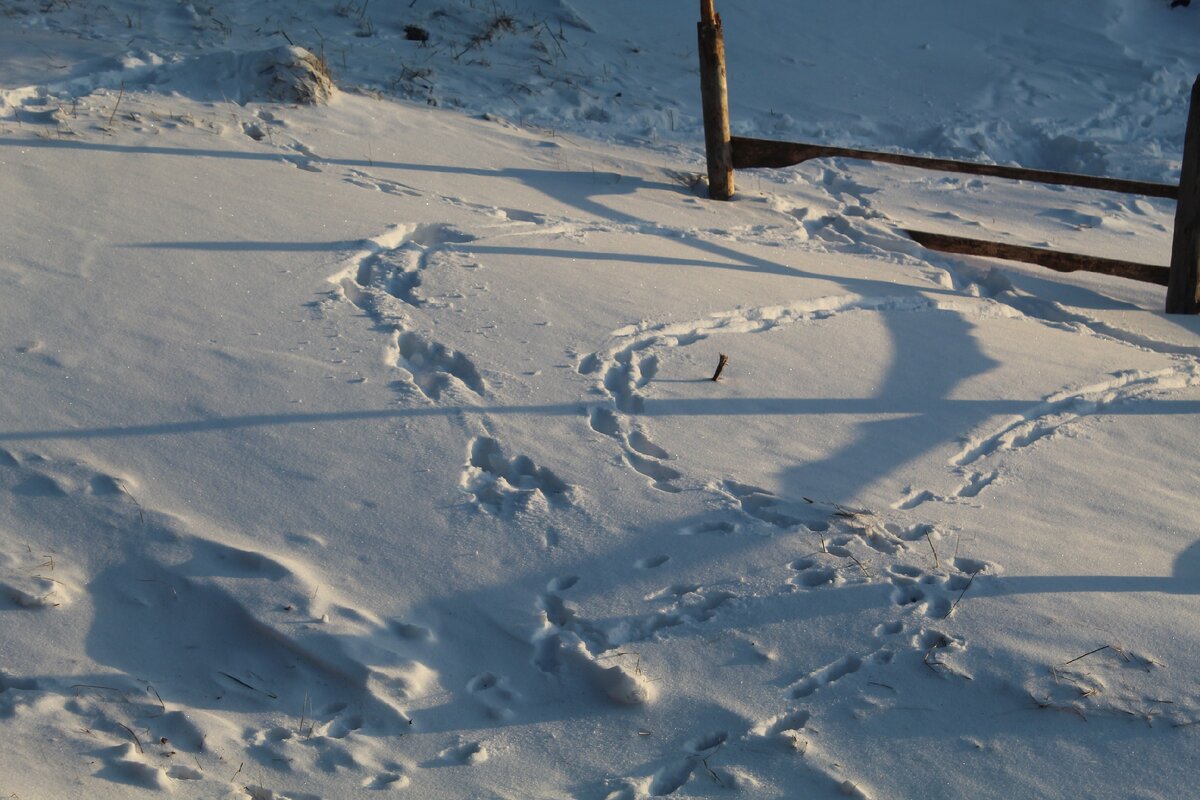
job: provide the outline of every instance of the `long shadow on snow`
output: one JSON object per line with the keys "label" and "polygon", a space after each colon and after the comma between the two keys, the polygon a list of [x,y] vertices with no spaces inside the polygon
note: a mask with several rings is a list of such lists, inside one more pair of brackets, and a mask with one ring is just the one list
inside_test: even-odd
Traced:
{"label": "long shadow on snow", "polygon": [[[339,647],[322,645],[322,634],[311,635],[317,621],[304,619],[301,611],[281,612],[282,602],[271,596],[273,586],[278,598],[289,599],[288,571],[272,559],[197,539],[168,541],[174,532],[161,532],[150,526],[145,542],[126,551],[125,558],[96,575],[88,585],[96,613],[85,643],[90,659],[152,684],[167,703],[216,710],[293,715],[335,704],[351,704],[384,731],[406,731],[408,723],[395,709],[376,699],[366,686],[366,667],[341,656]],[[258,613],[288,618],[291,629],[304,632],[305,642],[259,620],[221,582],[228,579],[269,589],[259,599],[266,607]],[[169,558],[187,553],[189,560],[169,567]],[[144,553],[147,549],[158,551],[159,558]]]}
{"label": "long shadow on snow", "polygon": [[[863,423],[853,443],[825,459],[784,470],[782,480],[786,493],[807,492],[842,501],[852,501],[858,492],[963,431],[970,430],[1008,404],[985,401],[973,403],[949,399],[962,382],[993,369],[997,363],[984,354],[972,335],[972,326],[957,314],[913,315],[883,313],[891,335],[892,362],[873,403],[859,399],[840,403],[836,400],[800,401],[787,410],[768,410],[772,401],[745,407],[745,413],[804,413],[803,404],[816,402],[809,413],[844,412],[858,403],[866,414],[906,408],[912,417]],[[646,188],[681,192],[680,186],[620,175],[599,181],[595,174],[526,169],[490,169],[304,156],[310,162],[375,169],[458,174],[515,180],[565,204],[608,221],[635,226],[652,235],[658,233],[641,220],[603,205],[597,197],[630,194]],[[435,409],[402,409],[324,415],[276,415],[86,431],[13,432],[0,438],[21,439],[179,433],[266,424],[444,413]],[[52,148],[63,147],[121,153],[277,161],[279,154],[194,150],[185,148],[129,147],[99,143],[35,140],[0,140],[0,145]],[[693,264],[798,276],[810,274],[740,252],[733,248],[693,238],[688,243],[694,248],[727,260],[728,264],[697,261]],[[895,289],[884,282],[841,277],[819,276],[869,296]],[[578,406],[525,409],[537,413],[578,413]],[[951,348],[939,358],[929,357],[931,341]],[[1194,402],[1171,406],[1180,413],[1196,413]],[[710,413],[737,413],[737,407],[717,404]],[[647,404],[646,414],[667,413],[667,408]],[[206,246],[202,243],[162,243],[171,246]],[[249,242],[255,247],[289,246]],[[484,412],[503,413],[503,409],[480,409]],[[216,248],[236,244],[209,243]]]}
{"label": "long shadow on snow", "polygon": [[[904,465],[985,421],[985,415],[949,413],[957,407],[946,404],[955,389],[964,382],[998,366],[974,340],[971,323],[954,313],[920,315],[915,323],[912,315],[883,313],[891,338],[892,361],[878,396],[905,399],[900,405],[926,408],[926,413],[905,420],[881,420],[862,424],[853,442],[825,459],[785,469],[781,478],[785,492],[814,491],[832,500],[854,502],[860,492]],[[514,180],[580,211],[611,222],[633,226],[647,234],[658,235],[659,231],[633,216],[608,207],[597,198],[631,194],[647,188],[681,193],[682,187],[637,177],[517,168],[490,169],[444,165],[328,158],[312,155],[303,157],[311,162],[371,169],[466,175]],[[896,288],[880,281],[815,275],[746,254],[719,243],[692,237],[686,241],[691,247],[723,259],[725,263],[694,262],[699,265],[793,276],[820,277],[864,296],[890,295]],[[67,147],[111,152],[267,160],[278,160],[278,154],[201,150],[23,139],[0,140],[0,144],[36,147]],[[222,247],[231,243],[162,243],[171,246]],[[931,344],[950,350],[931,358]],[[860,354],[865,359],[875,354]]]}
{"label": "long shadow on snow", "polygon": [[[1196,540],[1175,558],[1170,576],[1078,575],[977,575],[965,591],[944,593],[951,601],[961,596],[963,606],[981,598],[999,598],[1030,594],[1116,593],[1154,593],[1183,596],[1200,594],[1200,540]],[[673,629],[674,635],[694,635],[702,632],[710,634],[726,626],[746,631],[760,625],[795,622],[830,615],[844,615],[855,620],[872,609],[895,608],[891,585],[886,583],[868,583],[840,587],[820,588],[790,595],[770,597],[770,602],[756,605],[751,613],[740,615],[732,624],[724,623],[719,615],[702,629],[691,626]]]}
{"label": "long shadow on snow", "polygon": [[[536,598],[561,595],[567,622],[555,628],[579,636],[594,656],[610,659],[638,653],[638,643],[649,639],[703,636],[716,643],[727,630],[747,632],[764,625],[815,625],[814,633],[829,629],[825,618],[837,618],[838,639],[810,641],[803,660],[818,664],[844,653],[849,639],[864,649],[879,646],[872,630],[880,623],[895,619],[897,604],[892,583],[880,582],[733,599],[706,617],[668,620],[649,598],[644,612],[611,616],[590,614],[585,597],[602,598],[589,576],[607,574],[618,564],[632,565],[639,557],[658,549],[675,552],[674,566],[686,569],[726,561],[732,566],[726,578],[698,587],[702,591],[738,590],[742,583],[733,565],[754,549],[772,544],[808,547],[811,534],[803,530],[766,536],[742,531],[723,535],[678,537],[680,531],[713,518],[711,513],[657,524],[628,537],[612,549],[585,554],[565,563],[551,557],[511,581],[464,592],[455,590],[443,597],[431,597],[405,615],[434,629],[438,648],[451,648],[434,661],[443,691],[437,703],[412,712],[416,730],[424,733],[480,731],[505,725],[583,719],[610,713],[614,705],[575,663],[556,661],[541,664],[535,641],[544,619]],[[1183,596],[1200,594],[1200,543],[1199,539],[1176,556],[1170,576],[1051,575],[1047,576],[977,575],[961,602],[1025,594],[1149,592]],[[511,717],[473,695],[480,676],[503,676],[514,693]],[[661,712],[652,707],[625,707],[630,726],[643,719],[649,725],[662,725]],[[649,587],[666,585],[671,579],[656,572],[631,570],[630,578]],[[726,720],[728,729],[738,728],[737,715],[715,703],[709,711]],[[553,590],[555,576],[579,577],[565,590]],[[795,681],[774,669],[781,686]],[[648,661],[643,666],[654,680],[656,664]],[[607,660],[602,664],[630,663]]]}
{"label": "long shadow on snow", "polygon": [[[799,416],[816,415],[862,415],[872,417],[882,414],[906,415],[904,419],[867,425],[883,425],[885,433],[903,432],[903,425],[917,419],[921,425],[936,426],[939,418],[984,418],[1001,414],[1018,414],[1043,401],[1039,400],[987,400],[953,399],[941,403],[936,414],[928,414],[928,406],[918,398],[898,402],[886,397],[866,398],[770,398],[646,400],[641,416],[648,418],[763,415]],[[23,431],[0,431],[0,441],[76,440],[147,436],[174,436],[274,426],[348,423],[369,420],[471,415],[495,415],[586,416],[587,405],[581,402],[551,405],[479,406],[447,406],[297,413],[269,413],[131,425]],[[1138,415],[1200,415],[1200,401],[1145,399],[1104,409],[1105,416]],[[805,488],[804,494],[810,495],[816,492]]]}

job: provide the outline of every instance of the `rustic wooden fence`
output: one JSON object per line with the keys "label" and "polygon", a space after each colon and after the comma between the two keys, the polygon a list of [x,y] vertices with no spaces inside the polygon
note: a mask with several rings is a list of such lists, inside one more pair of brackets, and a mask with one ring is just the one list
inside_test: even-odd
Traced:
{"label": "rustic wooden fence", "polygon": [[701,0],[701,19],[698,25],[700,72],[710,198],[727,201],[734,196],[734,170],[752,168],[784,168],[817,158],[837,157],[886,163],[944,172],[954,172],[1171,199],[1177,201],[1171,264],[1165,267],[905,229],[913,240],[932,250],[1029,262],[1064,272],[1080,270],[1109,274],[1167,286],[1166,312],[1176,314],[1200,314],[1200,75],[1192,88],[1179,185],[1163,184],[883,152],[731,136],[722,22],[714,7],[714,0]]}

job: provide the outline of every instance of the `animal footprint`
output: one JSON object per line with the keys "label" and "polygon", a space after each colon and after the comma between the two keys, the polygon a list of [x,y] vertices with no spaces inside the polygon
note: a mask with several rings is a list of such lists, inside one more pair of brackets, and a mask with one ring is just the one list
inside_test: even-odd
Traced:
{"label": "animal footprint", "polygon": [[575,586],[579,580],[579,576],[575,575],[566,575],[551,580],[547,586],[547,591],[552,592],[560,592],[567,591]]}
{"label": "animal footprint", "polygon": [[486,385],[474,363],[465,355],[442,344],[430,341],[413,331],[403,332],[396,330],[392,334],[390,347],[392,365],[405,369],[410,375],[413,383],[428,399],[437,401],[447,389],[457,385],[464,386],[476,395],[482,397],[486,391]]}
{"label": "animal footprint", "polygon": [[628,440],[629,446],[642,455],[651,458],[663,460],[668,459],[670,456],[668,452],[654,443],[641,431],[634,431],[629,435]]}
{"label": "animal footprint", "polygon": [[473,677],[467,684],[467,689],[486,710],[487,714],[493,719],[502,720],[510,718],[513,713],[510,706],[519,697],[509,686],[506,678],[496,676],[491,673],[485,672]]}
{"label": "animal footprint", "polygon": [[988,473],[974,472],[963,486],[956,493],[958,497],[967,498],[975,498],[986,488],[994,483],[1000,474],[996,471],[992,471]]}
{"label": "animal footprint", "polygon": [[932,593],[933,587],[929,581],[936,582],[937,578],[933,576],[927,576],[919,583],[914,579],[901,576],[892,577],[894,588],[892,592],[892,601],[899,606],[911,606],[921,609],[925,616],[936,619],[942,619],[949,615],[952,608],[951,602],[939,593]]}
{"label": "animal footprint", "polygon": [[420,306],[426,303],[417,291],[423,281],[423,274],[429,267],[434,256],[450,245],[473,241],[475,237],[445,224],[429,224],[398,228],[369,242],[367,251],[360,257],[357,268],[351,280],[357,285],[358,295],[371,290],[383,292],[413,306]]}
{"label": "animal footprint", "polygon": [[404,788],[410,784],[411,780],[398,765],[393,765],[386,770],[364,780],[362,784],[364,788],[375,790],[384,790]]}
{"label": "animal footprint", "polygon": [[606,436],[617,439],[621,437],[620,423],[617,416],[611,409],[600,406],[589,409],[589,422],[593,430]]}
{"label": "animal footprint", "polygon": [[902,622],[897,620],[879,624],[874,630],[874,635],[878,637],[898,635],[904,631],[904,627]]}
{"label": "animal footprint", "polygon": [[787,582],[807,588],[836,585],[839,576],[837,570],[829,566],[819,564],[809,557],[792,562],[789,566],[798,573]]}
{"label": "animal footprint", "polygon": [[471,494],[480,508],[498,516],[507,516],[530,509],[535,500],[539,499],[550,507],[570,506],[570,486],[547,468],[538,466],[527,456],[506,457],[498,441],[488,437],[477,437],[471,442],[461,484],[464,490]]}
{"label": "animal footprint", "polygon": [[325,730],[325,734],[331,738],[340,739],[344,739],[354,732],[362,729],[364,724],[363,716],[359,715],[338,716],[329,723]]}
{"label": "animal footprint", "polygon": [[698,767],[717,752],[729,738],[726,732],[716,732],[688,741],[683,748],[686,756],[683,760],[661,768],[652,779],[649,790],[650,795],[655,797],[671,795],[685,785]]}
{"label": "animal footprint", "polygon": [[426,764],[426,766],[442,766],[475,765],[488,761],[489,752],[482,743],[473,741],[457,744],[443,750],[433,762]]}
{"label": "animal footprint", "polygon": [[681,473],[674,469],[663,464],[655,459],[644,456],[636,452],[630,451],[625,454],[628,462],[635,470],[652,481],[652,486],[658,490],[670,493],[678,493],[682,490],[670,482],[682,477]]}
{"label": "animal footprint", "polygon": [[426,627],[421,625],[400,620],[392,620],[389,624],[389,628],[395,635],[404,640],[411,641],[429,641],[434,638],[432,630]]}
{"label": "animal footprint", "polygon": [[835,682],[848,675],[858,671],[863,665],[863,659],[857,656],[850,655],[843,658],[813,673],[802,680],[791,689],[791,698],[798,699],[809,696],[822,687]]}
{"label": "animal footprint", "polygon": [[760,731],[769,735],[775,735],[802,730],[808,723],[812,715],[806,710],[798,710],[786,714],[774,720]]}
{"label": "animal footprint", "polygon": [[928,490],[917,490],[910,488],[902,499],[891,507],[901,510],[911,510],[927,502],[940,499],[932,492]]}
{"label": "animal footprint", "polygon": [[686,536],[710,534],[723,535],[731,534],[737,531],[737,527],[734,523],[726,521],[710,521],[688,526],[679,531],[680,535]]}

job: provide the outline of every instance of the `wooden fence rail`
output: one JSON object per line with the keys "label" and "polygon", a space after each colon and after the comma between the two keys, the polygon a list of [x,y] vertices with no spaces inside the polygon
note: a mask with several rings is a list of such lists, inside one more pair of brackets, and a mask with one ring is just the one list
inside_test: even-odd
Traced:
{"label": "wooden fence rail", "polygon": [[1071,186],[1170,199],[1177,199],[1180,188],[1175,185],[1116,179],[1104,177],[1024,168],[849,148],[775,141],[742,137],[731,137],[732,162],[735,169],[758,168],[779,168],[796,165],[812,159],[828,157],[836,157],[894,164],[936,171],[971,174],[1047,184]]}
{"label": "wooden fence rail", "polygon": [[1167,286],[1169,270],[1165,267],[1126,261],[1081,255],[1039,248],[905,229],[904,233],[927,249],[943,252],[995,258],[1031,263],[1061,272],[1089,271]]}
{"label": "wooden fence rail", "polygon": [[872,161],[937,171],[971,174],[1164,198],[1177,201],[1171,263],[1170,268],[972,239],[913,231],[905,232],[924,247],[939,251],[1023,261],[1066,272],[1081,270],[1110,274],[1167,286],[1166,312],[1176,314],[1200,314],[1200,75],[1193,84],[1179,185],[1155,183],[867,150],[731,136],[729,119],[722,22],[714,7],[714,0],[701,0],[701,20],[698,26],[701,79],[710,198],[720,200],[730,200],[734,193],[733,169],[789,167],[816,158],[836,157]]}

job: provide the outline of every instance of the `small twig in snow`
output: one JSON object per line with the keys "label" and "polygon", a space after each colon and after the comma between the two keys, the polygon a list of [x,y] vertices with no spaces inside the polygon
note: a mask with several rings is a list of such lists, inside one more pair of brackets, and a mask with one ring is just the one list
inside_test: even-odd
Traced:
{"label": "small twig in snow", "polygon": [[89,689],[113,692],[120,696],[122,702],[128,703],[129,702],[128,698],[124,692],[118,688],[100,685],[86,684],[73,684],[68,688],[75,689]]}
{"label": "small twig in snow", "polygon": [[167,712],[166,711],[165,703],[155,688],[151,685],[147,684],[147,688],[152,692],[153,692],[161,706],[163,713]]}
{"label": "small twig in snow", "polygon": [[1103,650],[1110,649],[1110,645],[1105,645],[1095,649],[1064,663],[1062,666],[1066,666]]}
{"label": "small twig in snow", "polygon": [[119,95],[113,110],[108,120],[106,127],[111,127],[124,93],[124,82],[121,82]]}
{"label": "small twig in snow", "polygon": [[711,380],[715,382],[719,380],[724,369],[727,365],[729,361],[729,357],[724,354],[719,354],[719,361]]}
{"label": "small twig in snow", "polygon": [[926,530],[925,535],[931,549],[935,562],[935,569],[940,569],[940,561],[932,540],[930,530]]}
{"label": "small twig in snow", "polygon": [[852,554],[848,554],[848,558],[854,562],[868,579],[872,578],[871,574],[861,562],[859,559]]}
{"label": "small twig in snow", "polygon": [[218,673],[232,680],[240,685],[253,691],[261,693],[273,699],[278,699],[278,695],[263,689],[258,688],[224,671],[218,671]]}
{"label": "small twig in snow", "polygon": [[947,612],[944,618],[948,618],[952,614],[959,604],[965,594],[969,589],[978,573],[973,573],[958,597]]}
{"label": "small twig in snow", "polygon": [[118,722],[117,725],[127,731],[134,741],[138,753],[145,753],[139,738],[133,730],[127,726]]}

